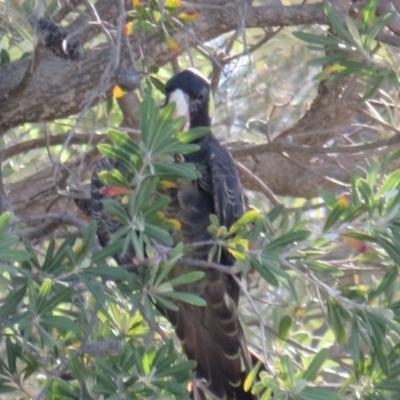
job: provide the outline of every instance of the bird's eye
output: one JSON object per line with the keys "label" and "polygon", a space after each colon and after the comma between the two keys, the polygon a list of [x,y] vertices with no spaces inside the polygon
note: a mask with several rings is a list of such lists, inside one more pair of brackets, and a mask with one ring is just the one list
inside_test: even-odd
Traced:
{"label": "bird's eye", "polygon": [[205,97],[205,95],[203,94],[199,94],[198,96],[198,100],[203,101]]}

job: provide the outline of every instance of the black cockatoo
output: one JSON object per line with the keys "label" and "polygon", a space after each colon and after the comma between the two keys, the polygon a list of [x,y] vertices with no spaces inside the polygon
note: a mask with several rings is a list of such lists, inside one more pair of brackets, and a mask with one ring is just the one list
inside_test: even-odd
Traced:
{"label": "black cockatoo", "polygon": [[[251,400],[255,398],[243,389],[243,381],[251,365],[251,360],[247,351],[237,312],[239,296],[239,286],[232,276],[212,268],[204,268],[205,275],[200,281],[180,286],[178,291],[196,294],[207,302],[206,307],[198,307],[176,301],[179,311],[160,309],[173,326],[177,335],[188,358],[197,361],[196,378],[204,380],[205,391],[199,390],[201,399]],[[167,192],[172,199],[165,212],[167,216],[179,220],[181,228],[178,233],[174,232],[175,242],[191,243],[210,240],[211,237],[207,229],[210,224],[210,214],[216,215],[220,223],[228,228],[243,215],[245,208],[242,190],[234,162],[230,154],[217,140],[210,129],[209,133],[199,139],[192,141],[200,147],[196,152],[184,156],[184,161],[194,163],[202,177],[194,181],[179,182]],[[211,127],[210,110],[213,106],[209,83],[203,75],[191,68],[175,75],[166,84],[166,103],[176,102],[175,110],[176,116],[185,116],[186,120],[185,128]],[[103,208],[103,196],[100,189],[103,185],[97,174],[101,170],[117,168],[124,174],[124,169],[113,160],[103,159],[98,163],[92,178],[92,215],[97,220],[99,241],[106,246],[112,233],[119,228],[118,223],[109,217]],[[206,261],[211,246],[193,247],[186,257]],[[214,262],[227,266],[232,266],[235,260],[228,251],[224,250]],[[181,263],[177,265],[171,273],[172,277],[198,268]]]}

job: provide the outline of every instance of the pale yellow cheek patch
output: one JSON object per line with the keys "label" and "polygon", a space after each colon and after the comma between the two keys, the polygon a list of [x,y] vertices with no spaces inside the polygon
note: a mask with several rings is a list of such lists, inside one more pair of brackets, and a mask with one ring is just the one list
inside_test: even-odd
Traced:
{"label": "pale yellow cheek patch", "polygon": [[177,89],[171,93],[169,97],[169,102],[175,102],[175,110],[174,117],[177,118],[182,116],[185,117],[186,121],[185,126],[184,124],[183,130],[187,130],[189,128],[190,124],[190,113],[188,100],[186,96],[182,90],[178,89]]}

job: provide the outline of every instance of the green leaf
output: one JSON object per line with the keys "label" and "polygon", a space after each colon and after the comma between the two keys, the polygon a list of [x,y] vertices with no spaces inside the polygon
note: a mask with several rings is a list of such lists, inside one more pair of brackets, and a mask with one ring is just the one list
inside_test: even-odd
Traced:
{"label": "green leaf", "polygon": [[281,356],[280,359],[280,366],[282,375],[287,377],[287,383],[291,386],[293,385],[294,377],[294,372],[295,372],[292,358],[285,354],[285,355]]}
{"label": "green leaf", "polygon": [[[51,264],[54,256],[55,245],[55,241],[53,240],[52,239],[49,243],[46,253],[45,259],[43,263],[42,268],[43,270],[47,270]],[[37,267],[36,267],[36,268],[40,269]]]}
{"label": "green leaf", "polygon": [[349,348],[355,364],[359,363],[359,362],[361,358],[360,339],[360,333],[359,328],[358,319],[356,315],[354,315],[353,314],[351,331],[348,342],[348,346]]}
{"label": "green leaf", "polygon": [[292,326],[292,318],[288,315],[286,315],[282,317],[279,323],[279,328],[278,330],[280,339],[287,339],[288,336],[291,328]]}
{"label": "green leaf", "polygon": [[346,334],[342,320],[340,316],[340,309],[336,303],[332,300],[328,300],[327,305],[328,317],[329,323],[335,335],[336,339],[338,343],[344,345],[347,339]]}
{"label": "green leaf", "polygon": [[159,79],[153,75],[150,75],[149,78],[152,85],[163,94],[165,94],[165,84]]}
{"label": "green leaf", "polygon": [[92,263],[96,263],[108,257],[113,256],[117,254],[122,252],[122,240],[116,240],[112,241],[106,246],[102,249],[94,254],[93,253],[92,259]]}
{"label": "green leaf", "polygon": [[387,379],[389,380],[384,380],[380,382],[374,384],[374,387],[379,390],[386,390],[395,393],[400,393],[400,387],[399,382],[397,379],[391,380]]}
{"label": "green leaf", "polygon": [[60,247],[57,252],[52,259],[46,266],[46,270],[44,264],[42,269],[48,272],[52,272],[63,269],[64,267],[64,262],[63,264],[64,259],[68,256],[68,252],[73,246],[75,242],[76,238],[74,235],[70,235],[65,239]]}
{"label": "green leaf", "polygon": [[115,201],[111,200],[105,200],[103,204],[106,211],[113,216],[120,222],[125,224],[129,223],[130,219],[127,213],[125,208],[122,205]]}
{"label": "green leaf", "polygon": [[7,362],[9,371],[11,375],[15,374],[17,370],[16,363],[17,363],[17,359],[21,352],[21,348],[18,344],[13,342],[10,338],[11,337],[7,337],[5,345],[6,343]]}
{"label": "green leaf", "polygon": [[355,231],[346,231],[346,232],[343,236],[349,237],[357,239],[361,241],[375,242],[375,240],[374,236],[371,235],[363,232]]}
{"label": "green leaf", "polygon": [[71,298],[72,295],[74,291],[75,290],[71,287],[66,287],[60,291],[50,298],[48,298],[46,302],[42,303],[40,309],[39,306],[37,311],[42,315],[45,315],[47,312],[52,311],[61,303]]}
{"label": "green leaf", "polygon": [[369,301],[377,297],[381,294],[386,292],[392,287],[396,284],[399,273],[398,266],[394,266],[388,270],[383,277],[377,288],[371,291],[368,296]]}
{"label": "green leaf", "polygon": [[275,287],[279,287],[279,283],[273,272],[271,272],[270,267],[269,265],[264,262],[261,263],[261,262],[256,259],[252,257],[250,257],[250,261],[251,267],[255,269],[262,277],[265,281]]}
{"label": "green leaf", "polygon": [[0,232],[4,232],[6,229],[9,223],[11,215],[9,212],[4,212],[6,213],[1,214],[0,219]]}
{"label": "green leaf", "polygon": [[152,384],[162,389],[164,389],[172,394],[179,396],[183,396],[187,393],[187,389],[180,384],[174,382],[168,381],[163,381],[165,380],[160,381],[152,380]]}
{"label": "green leaf", "polygon": [[14,245],[18,243],[18,238],[15,236],[6,236],[0,239],[0,249],[10,250]]}
{"label": "green leaf", "polygon": [[362,9],[362,14],[361,12],[362,20],[362,28],[363,32],[365,32],[368,25],[369,26],[370,25],[375,15],[376,10],[378,2],[378,0],[367,0],[367,2]]}
{"label": "green leaf", "polygon": [[144,232],[148,237],[153,239],[159,243],[168,246],[172,246],[173,243],[170,234],[165,230],[155,225],[149,224],[150,223],[145,223],[144,230]]}
{"label": "green leaf", "polygon": [[89,268],[85,270],[85,274],[92,276],[98,276],[106,279],[110,279],[116,281],[130,281],[132,277],[128,271],[121,267],[99,266],[94,268]]}
{"label": "green leaf", "polygon": [[72,332],[77,332],[79,329],[78,325],[73,321],[69,318],[62,316],[47,316],[41,318],[41,322],[45,325],[46,325],[52,328],[55,328],[61,331]]}
{"label": "green leaf", "polygon": [[0,50],[0,64],[9,64],[11,61],[9,54],[7,50],[3,48],[3,49]]}
{"label": "green leaf", "polygon": [[124,176],[123,176],[119,170],[115,169],[114,169],[110,171],[99,171],[98,175],[101,181],[107,186],[108,186],[115,187],[113,186],[129,189],[129,185]]}
{"label": "green leaf", "polygon": [[[398,14],[394,11],[390,11],[379,16],[367,33],[365,39],[365,47],[370,48],[372,43],[375,39],[379,32],[380,32],[386,27],[390,25],[395,19],[397,15]],[[373,0],[376,1],[378,0]]]}
{"label": "green leaf", "polygon": [[254,222],[259,219],[261,215],[259,210],[258,210],[253,209],[248,211],[244,214],[230,227],[229,232],[231,233],[235,233],[240,229],[247,226],[249,224]]}
{"label": "green leaf", "polygon": [[311,234],[311,232],[307,230],[299,230],[297,231],[293,231],[283,235],[273,240],[265,246],[265,250],[271,250],[291,244],[293,244],[296,242],[300,242],[307,239]]}
{"label": "green leaf", "polygon": [[189,163],[179,164],[168,164],[154,163],[154,174],[163,179],[176,179],[180,178],[193,180],[198,178],[199,176],[196,170],[194,165]]}
{"label": "green leaf", "polygon": [[202,307],[207,305],[206,301],[200,297],[196,295],[190,293],[176,292],[163,292],[162,295],[166,297],[167,297],[187,303],[192,305]]}
{"label": "green leaf", "polygon": [[89,224],[85,232],[84,233],[82,240],[83,244],[80,252],[80,256],[84,256],[91,248],[96,237],[97,226],[95,221],[93,219]]}
{"label": "green leaf", "polygon": [[[192,153],[198,150],[199,148],[200,147],[196,144],[187,144],[181,143],[176,140],[172,140],[167,144],[163,145],[162,149],[158,149],[157,151],[157,155],[164,155],[179,154],[183,154],[181,155]],[[179,164],[177,165],[181,165],[183,164]]]}
{"label": "green leaf", "polygon": [[194,141],[210,133],[210,128],[208,127],[197,127],[177,134],[176,137],[179,142],[186,144],[192,143]]}
{"label": "green leaf", "polygon": [[[174,133],[170,122],[173,115],[175,105],[174,103],[168,104],[161,110],[162,116],[161,118],[160,113],[154,99],[149,96],[145,96],[141,104],[140,109],[141,124],[142,142],[147,154],[156,154],[158,149],[163,150],[165,146],[170,140],[174,138]],[[167,125],[169,120],[169,126]]]}
{"label": "green leaf", "polygon": [[[167,299],[164,298],[160,295],[154,295],[153,298],[154,296],[155,303],[163,308],[165,308],[174,311],[178,311],[179,309],[175,304]],[[163,294],[164,296],[164,293]]]}
{"label": "green leaf", "polygon": [[316,379],[318,375],[318,373],[324,363],[328,357],[329,353],[329,349],[325,348],[324,348],[317,353],[308,367],[304,372],[303,375],[303,379],[307,380],[308,381],[312,381]]}
{"label": "green leaf", "polygon": [[400,184],[400,169],[397,169],[390,173],[389,173],[384,182],[380,188],[377,193],[377,196],[381,196],[385,194],[393,189],[398,187]]}
{"label": "green leaf", "polygon": [[4,263],[0,263],[0,272],[8,272],[12,277],[22,275],[26,277],[32,278],[34,275],[30,270],[17,266],[11,265],[11,263],[6,264]]}
{"label": "green leaf", "polygon": [[44,298],[50,293],[52,286],[52,280],[48,278],[44,280],[40,288],[39,293],[39,297],[43,297]]}
{"label": "green leaf", "polygon": [[399,246],[381,235],[377,234],[375,235],[376,241],[376,243],[380,245],[393,260],[397,265],[400,265],[400,250]]}
{"label": "green leaf", "polygon": [[371,188],[365,180],[361,179],[359,179],[356,184],[356,186],[362,198],[369,208],[373,208],[375,201],[374,194]]}
{"label": "green leaf", "polygon": [[339,37],[349,44],[354,44],[353,38],[351,36],[342,23],[339,19],[333,7],[330,3],[326,2],[325,4],[324,2],[324,10],[331,26]]}
{"label": "green leaf", "polygon": [[129,214],[132,217],[138,216],[141,210],[147,206],[149,202],[153,200],[155,196],[153,196],[159,184],[159,179],[155,177],[149,177],[140,183],[141,184],[135,191],[130,194],[128,206]]}
{"label": "green leaf", "polygon": [[113,147],[107,144],[99,144],[97,147],[100,153],[119,162],[122,165],[129,171],[136,172],[134,160],[132,156],[121,148]]}
{"label": "green leaf", "polygon": [[165,8],[171,11],[173,11],[180,6],[181,1],[179,0],[165,0]]}
{"label": "green leaf", "polygon": [[28,261],[31,257],[31,255],[27,252],[23,250],[0,248],[0,260],[2,261],[19,262]]}
{"label": "green leaf", "polygon": [[366,69],[366,64],[361,62],[346,62],[341,63],[341,72],[338,73],[332,77],[332,81],[336,82],[342,80],[342,79],[352,75],[355,75],[356,73],[360,73]]}
{"label": "green leaf", "polygon": [[6,316],[6,317],[13,313],[23,299],[25,295],[27,288],[25,284],[21,289],[12,292],[7,296],[6,300],[2,306],[0,308],[0,315]]}
{"label": "green leaf", "polygon": [[101,304],[105,302],[105,297],[104,288],[102,284],[95,280],[94,281],[92,277],[87,276],[87,274],[79,274],[79,278],[84,285],[85,285],[87,289],[93,296],[96,300],[97,302],[101,303]]}
{"label": "green leaf", "polygon": [[187,373],[189,368],[190,369],[195,366],[195,362],[191,361],[193,362],[182,362],[173,366],[167,365],[167,367],[162,369],[158,368],[156,376],[159,377],[165,377],[169,376],[178,375],[183,372]]}
{"label": "green leaf", "polygon": [[353,39],[356,44],[361,47],[362,45],[362,41],[360,33],[354,21],[350,16],[346,16],[346,22],[347,28]]}
{"label": "green leaf", "polygon": [[330,391],[321,389],[313,388],[305,388],[301,393],[301,394],[296,397],[300,400],[343,400],[339,395]]}
{"label": "green leaf", "polygon": [[346,211],[347,209],[346,205],[343,204],[339,199],[336,203],[336,204],[331,211],[324,225],[323,230],[325,232],[329,230],[342,216]]}
{"label": "green leaf", "polygon": [[371,342],[373,352],[376,357],[381,368],[384,374],[387,376],[390,374],[390,365],[388,357],[384,347],[385,339],[382,331],[374,321],[364,312],[364,320],[368,333],[369,338]]}
{"label": "green leaf", "polygon": [[[342,43],[338,39],[330,36],[320,36],[298,31],[300,32],[293,32],[293,35],[299,39],[308,43],[323,46],[337,47],[339,43]],[[325,50],[323,49],[325,48],[321,47],[321,51]]]}
{"label": "green leaf", "polygon": [[339,53],[337,54],[333,54],[318,58],[314,59],[308,61],[307,64],[311,66],[320,66],[320,65],[324,66],[336,63],[346,59],[348,57],[347,54],[343,53]]}
{"label": "green leaf", "polygon": [[337,201],[337,199],[331,192],[324,190],[320,189],[318,192],[318,196],[321,197],[324,202],[328,206],[333,208]]}
{"label": "green leaf", "polygon": [[156,200],[147,204],[145,204],[142,210],[144,217],[151,216],[158,211],[162,210],[169,204],[171,200],[170,197],[166,196],[161,196]]}
{"label": "green leaf", "polygon": [[178,277],[171,279],[168,281],[171,286],[177,286],[181,285],[195,282],[201,279],[206,275],[203,271],[194,271],[184,274],[178,276]]}
{"label": "green leaf", "polygon": [[247,375],[244,382],[243,387],[244,391],[247,392],[251,389],[260,369],[261,365],[261,361],[257,361],[257,362]]}
{"label": "green leaf", "polygon": [[136,142],[126,134],[120,131],[112,129],[108,130],[108,135],[110,139],[114,144],[115,146],[120,147],[128,154],[133,154],[141,158],[140,147],[137,142]]}
{"label": "green leaf", "polygon": [[0,394],[5,394],[9,393],[14,392],[17,390],[16,388],[12,386],[8,386],[5,382],[4,380],[0,379]]}

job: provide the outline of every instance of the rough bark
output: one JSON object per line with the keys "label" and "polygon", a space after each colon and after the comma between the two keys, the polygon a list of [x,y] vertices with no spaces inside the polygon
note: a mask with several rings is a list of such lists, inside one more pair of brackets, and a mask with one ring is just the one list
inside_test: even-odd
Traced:
{"label": "rough bark", "polygon": [[[68,116],[80,112],[86,101],[97,88],[102,75],[110,59],[115,54],[111,50],[111,46],[104,45],[87,52],[84,58],[80,61],[75,62],[62,60],[49,53],[44,55],[31,81],[22,96],[9,96],[9,93],[17,88],[30,64],[30,59],[0,67],[0,127],[4,130],[28,122],[51,120]],[[246,15],[246,27],[261,27],[294,25],[327,22],[321,4],[316,5],[285,7],[248,7]],[[229,1],[227,6],[218,10],[206,11],[202,9],[200,18],[190,30],[196,33],[197,40],[203,43],[236,28],[238,23],[237,9]],[[158,34],[134,34],[130,40],[135,59],[139,59],[141,55],[147,60],[147,64],[161,66],[172,60],[177,55],[161,41]],[[190,46],[196,42],[192,35],[187,35],[187,30],[182,29],[174,35],[174,40],[181,49],[185,48],[187,38]],[[109,95],[113,82],[109,80],[100,90],[93,102],[98,101]],[[118,9],[115,5],[104,11],[102,18],[113,21],[118,13]],[[129,54],[127,47],[124,43],[120,59],[129,59]],[[88,32],[82,39],[91,38]],[[103,10],[106,0],[100,2]]]}

